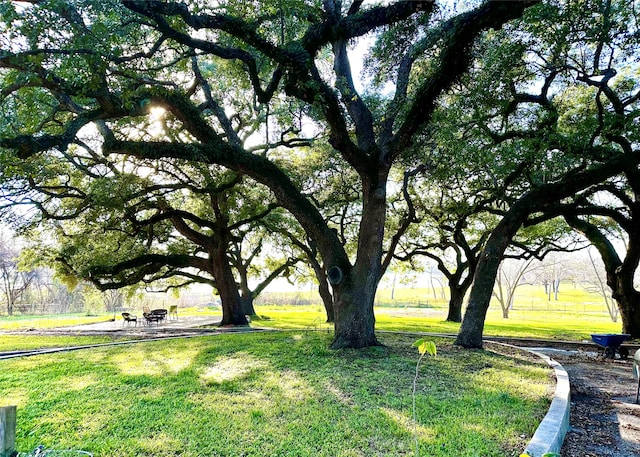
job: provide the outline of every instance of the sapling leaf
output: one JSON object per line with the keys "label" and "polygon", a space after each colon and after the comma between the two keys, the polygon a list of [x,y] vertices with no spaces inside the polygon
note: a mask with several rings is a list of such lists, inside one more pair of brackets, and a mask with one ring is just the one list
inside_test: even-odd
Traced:
{"label": "sapling leaf", "polygon": [[422,338],[413,343],[413,347],[417,347],[420,354],[423,355],[426,353],[430,355],[435,357],[437,354],[437,348],[434,342],[423,338]]}
{"label": "sapling leaf", "polygon": [[419,365],[425,354],[428,354],[435,357],[437,353],[437,349],[435,343],[424,338],[422,338],[413,343],[413,346],[418,348],[420,356],[416,364],[415,376],[413,381],[412,400],[413,421],[414,427],[415,455],[419,457],[419,444],[417,430],[416,396],[417,383],[419,372]]}

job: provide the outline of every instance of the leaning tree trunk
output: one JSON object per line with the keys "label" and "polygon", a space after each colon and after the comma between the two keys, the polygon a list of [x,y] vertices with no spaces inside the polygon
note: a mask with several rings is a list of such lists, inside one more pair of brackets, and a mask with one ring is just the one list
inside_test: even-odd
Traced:
{"label": "leaning tree trunk", "polygon": [[[630,334],[634,338],[640,338],[640,293],[634,288],[634,277],[640,262],[640,228],[634,219],[627,227],[626,230],[629,236],[627,250],[623,261],[621,260],[614,246],[601,231],[598,227],[573,215],[565,215],[565,219],[571,227],[580,232],[587,238],[598,251],[604,263],[607,279],[607,283],[618,306],[623,326],[623,332]],[[637,209],[632,213],[637,214]]]}
{"label": "leaning tree trunk", "polygon": [[607,268],[607,282],[612,290],[612,295],[618,306],[622,322],[622,329],[623,333],[630,334],[632,338],[640,338],[640,293],[634,288],[634,279],[640,259],[640,227],[630,234],[626,255],[620,266],[616,268]]}
{"label": "leaning tree trunk", "polygon": [[638,291],[626,289],[623,294],[619,291],[614,291],[614,297],[619,309],[622,322],[622,332],[625,333],[630,334],[632,339],[640,339],[640,294]]}
{"label": "leaning tree trunk", "polygon": [[638,224],[638,216],[640,213],[640,202],[636,201],[632,208],[632,223],[627,227],[628,239],[626,255],[620,267],[613,270],[615,277],[615,281],[611,285],[613,292],[613,296],[618,305],[623,326],[623,332],[630,334],[632,338],[640,338],[640,293],[635,288],[634,283],[634,279],[640,264],[640,224]]}
{"label": "leaning tree trunk", "polygon": [[525,200],[521,205],[512,207],[492,232],[480,256],[475,273],[466,311],[456,340],[456,344],[466,348],[483,348],[482,340],[485,321],[499,267],[506,249],[527,215],[527,201]]}
{"label": "leaning tree trunk", "polygon": [[467,348],[482,348],[482,339],[487,310],[491,299],[495,279],[504,249],[500,249],[499,240],[495,240],[495,246],[490,245],[491,240],[490,238],[480,259],[477,270],[474,283],[472,287],[465,314],[456,340],[456,344]]}

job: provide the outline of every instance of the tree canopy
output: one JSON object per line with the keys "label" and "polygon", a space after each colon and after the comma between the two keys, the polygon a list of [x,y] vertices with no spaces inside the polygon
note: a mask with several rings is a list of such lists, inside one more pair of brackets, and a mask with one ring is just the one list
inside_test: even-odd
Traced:
{"label": "tree canopy", "polygon": [[[630,2],[605,0],[594,2],[550,2],[529,10],[523,20],[510,24],[483,42],[482,53],[478,54],[477,75],[472,73],[464,91],[467,109],[460,111],[459,127],[473,140],[472,149],[492,163],[489,174],[475,174],[496,181],[493,186],[506,211],[488,239],[479,260],[466,313],[457,341],[464,346],[479,347],[482,343],[482,329],[498,267],[506,249],[522,226],[530,226],[558,216],[556,206],[609,179],[637,169],[639,154],[637,147],[637,106],[640,87],[633,62],[638,51],[638,39],[631,24],[638,24]],[[489,99],[482,97],[490,87],[495,89]],[[510,65],[504,56],[513,56]]]}
{"label": "tree canopy", "polygon": [[[335,329],[334,348],[376,345],[373,305],[376,288],[401,239],[417,219],[402,191],[404,172],[423,169],[420,179],[436,179],[431,162],[448,163],[471,191],[482,191],[502,212],[480,256],[469,305],[458,341],[462,346],[481,346],[482,323],[500,260],[519,228],[531,218],[556,215],[551,206],[638,163],[634,140],[638,94],[631,70],[637,37],[622,25],[635,19],[623,0],[546,1],[460,3],[450,9],[434,1],[363,2],[359,0],[220,2],[210,5],[195,1],[52,1],[4,2],[2,19],[0,161],[9,165],[4,174],[29,181],[43,157],[53,157],[66,167],[87,168],[87,154],[109,158],[120,156],[144,162],[166,161],[222,168],[267,188],[277,204],[293,215],[304,231],[310,252],[318,254],[332,288]],[[354,44],[364,47],[369,84],[361,85],[362,75],[353,74]],[[340,195],[321,199],[323,177],[340,177],[340,184],[329,191]],[[310,151],[317,155],[315,168],[308,163]],[[579,95],[585,103],[570,104]],[[153,118],[163,112],[160,124]]]}
{"label": "tree canopy", "polygon": [[[321,2],[232,2],[208,6],[196,2],[92,1],[8,3],[5,9],[5,45],[0,61],[3,72],[3,110],[8,114],[0,132],[3,153],[26,161],[41,153],[68,155],[73,163],[72,145],[82,143],[87,126],[95,125],[103,155],[120,154],[149,160],[168,158],[220,165],[250,177],[271,189],[280,205],[292,213],[316,245],[326,270],[334,271],[335,347],[360,347],[375,344],[373,298],[382,273],[387,187],[391,167],[412,150],[414,140],[430,121],[438,99],[468,68],[473,41],[489,28],[498,28],[536,2],[487,2],[474,9],[450,15],[439,11],[436,2],[404,1],[391,4],[366,6],[361,0],[345,4],[338,0]],[[344,162],[357,173],[361,205],[355,252],[351,258],[339,236],[318,208],[276,160],[275,149],[304,145],[306,140],[290,121],[296,116],[313,119]],[[378,34],[381,54],[380,73],[395,83],[394,95],[382,99],[358,93],[351,70],[348,42],[371,33]],[[140,128],[153,110],[163,108],[173,129],[155,136]],[[259,146],[250,146],[247,140],[261,125],[265,127]],[[389,54],[401,59],[390,67]]]}

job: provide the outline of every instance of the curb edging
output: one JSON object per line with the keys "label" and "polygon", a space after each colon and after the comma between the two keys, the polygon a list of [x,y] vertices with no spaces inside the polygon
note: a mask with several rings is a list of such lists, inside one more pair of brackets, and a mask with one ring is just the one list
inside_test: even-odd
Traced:
{"label": "curb edging", "polygon": [[568,374],[562,365],[544,354],[539,352],[530,350],[523,348],[543,359],[554,369],[556,378],[556,389],[549,410],[536,430],[529,444],[525,450],[525,454],[532,457],[540,457],[547,453],[557,453],[559,456],[566,434],[570,428],[570,386]]}

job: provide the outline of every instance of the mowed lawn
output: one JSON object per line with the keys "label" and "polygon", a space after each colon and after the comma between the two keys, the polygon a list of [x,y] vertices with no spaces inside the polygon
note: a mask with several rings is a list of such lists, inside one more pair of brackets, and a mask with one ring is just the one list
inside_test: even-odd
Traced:
{"label": "mowed lawn", "polygon": [[[485,323],[485,337],[495,336],[583,341],[590,341],[591,333],[621,333],[621,322],[614,323],[607,315],[600,313],[530,310],[512,311],[509,319],[502,318],[501,310],[491,307]],[[424,332],[457,334],[460,324],[446,321],[446,309],[404,308],[400,309],[381,307],[376,309],[376,329],[381,331]],[[277,328],[300,328],[324,330],[330,331],[334,326],[326,323],[326,315],[321,306],[279,306],[271,305],[256,308],[261,318],[253,320],[252,325]]]}
{"label": "mowed lawn", "polygon": [[[225,335],[91,349],[75,352],[0,361],[0,403],[18,405],[18,450],[27,451],[40,444],[59,449],[84,449],[98,456],[370,456],[413,456],[416,435],[421,456],[519,456],[548,407],[550,391],[555,384],[546,366],[483,351],[467,351],[453,346],[450,340],[436,339],[439,352],[435,359],[426,359],[420,368],[417,392],[417,424],[413,424],[411,390],[418,353],[411,344],[418,336],[390,334],[383,331],[457,333],[460,324],[445,322],[447,303],[443,300],[420,301],[426,291],[397,290],[394,299],[379,299],[376,309],[376,328],[385,347],[356,351],[330,351],[331,329],[321,305],[295,306],[259,305],[252,326],[289,329],[276,334]],[[484,335],[589,340],[591,333],[620,333],[621,322],[613,323],[594,294],[564,286],[557,302],[535,288],[524,288],[507,320],[496,303],[491,303]],[[0,351],[109,342],[118,336],[49,336],[28,332],[0,336]],[[95,317],[67,316],[0,318],[0,331],[46,328],[108,320],[109,316]],[[220,314],[217,310],[180,310],[182,314]]]}
{"label": "mowed lawn", "polygon": [[[510,310],[508,319],[504,318],[499,304],[494,298],[489,309],[485,323],[485,336],[495,336],[590,341],[591,333],[620,333],[622,329],[621,319],[613,323],[600,296],[569,284],[561,284],[558,300],[545,294],[542,286],[525,285],[517,289],[514,309]],[[453,334],[458,332],[460,324],[445,321],[447,314],[447,301],[439,296],[435,298],[429,289],[396,289],[393,300],[389,290],[379,290],[376,308],[376,329],[381,330],[416,332],[431,332]],[[269,304],[255,307],[264,320],[255,321],[254,325],[281,328],[302,328],[331,329],[331,325],[326,323],[326,314],[322,305],[286,306]],[[313,298],[311,293],[282,293],[277,295],[282,301],[295,302],[291,297],[299,297],[306,300]]]}
{"label": "mowed lawn", "polygon": [[418,356],[412,336],[383,334],[379,337],[386,346],[359,350],[329,351],[330,333],[298,330],[272,333],[230,334],[118,346],[0,361],[0,384],[2,403],[18,405],[17,447],[21,451],[31,450],[40,444],[56,449],[83,449],[99,456],[412,456],[417,436],[421,456],[518,456],[549,407],[549,393],[555,384],[546,365],[484,351],[466,351],[451,345],[450,340],[437,339],[438,357],[422,360],[417,385],[417,426],[412,421],[412,387]]}

